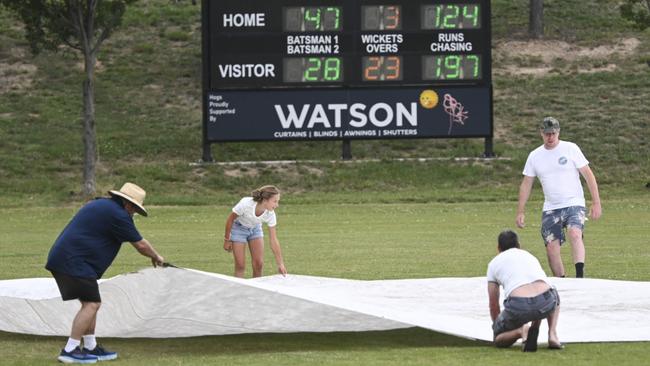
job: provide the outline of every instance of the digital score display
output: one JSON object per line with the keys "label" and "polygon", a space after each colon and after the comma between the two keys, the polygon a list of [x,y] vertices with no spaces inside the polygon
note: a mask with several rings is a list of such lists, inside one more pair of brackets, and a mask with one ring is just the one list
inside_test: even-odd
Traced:
{"label": "digital score display", "polygon": [[402,81],[402,56],[365,56],[362,60],[362,69],[363,73],[362,78],[363,81],[382,81],[386,80],[393,81]]}
{"label": "digital score display", "polygon": [[444,55],[422,56],[422,74],[424,80],[480,80],[482,76],[481,71],[481,55],[463,54],[461,55]]}
{"label": "digital score display", "polygon": [[426,0],[288,0],[207,0],[209,4],[209,40],[210,88],[225,89],[250,89],[332,87],[353,88],[434,84],[487,85],[491,83],[489,8],[489,0],[440,1]]}
{"label": "digital score display", "polygon": [[204,143],[224,141],[327,139],[359,139],[419,137],[492,137],[491,17],[490,0],[203,0],[202,4],[204,127]]}
{"label": "digital score display", "polygon": [[284,58],[283,69],[283,81],[286,83],[309,83],[338,82],[342,81],[343,77],[342,61],[340,57],[302,57],[300,58]]}
{"label": "digital score display", "polygon": [[362,23],[361,30],[365,31],[372,30],[401,30],[402,21],[401,6],[397,5],[375,5],[373,6],[362,6],[361,25]]}
{"label": "digital score display", "polygon": [[436,4],[434,5],[423,5],[421,13],[422,17],[422,29],[431,30],[466,29],[481,29],[481,6],[478,4]]}
{"label": "digital score display", "polygon": [[342,31],[342,7],[332,7],[322,6],[320,7],[289,7],[283,8],[283,13],[284,25],[283,30],[286,32],[313,32],[336,31]]}

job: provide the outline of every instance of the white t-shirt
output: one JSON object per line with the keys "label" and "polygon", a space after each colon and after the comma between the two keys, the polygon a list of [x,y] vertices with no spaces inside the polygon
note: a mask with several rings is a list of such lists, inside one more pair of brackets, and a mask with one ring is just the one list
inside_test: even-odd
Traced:
{"label": "white t-shirt", "polygon": [[524,175],[531,177],[537,177],[541,183],[545,198],[543,209],[544,211],[573,206],[585,206],[584,192],[580,180],[579,169],[589,164],[579,147],[575,143],[564,141],[560,141],[556,147],[550,150],[547,149],[542,145],[531,152],[528,157],[523,172]]}
{"label": "white t-shirt", "polygon": [[540,280],[550,284],[545,273],[536,257],[524,250],[516,248],[512,248],[500,253],[489,262],[487,272],[487,278],[488,282],[495,282],[504,287],[505,297],[508,297],[513,290],[521,286]]}
{"label": "white t-shirt", "polygon": [[240,200],[238,204],[233,207],[232,212],[238,215],[237,221],[242,225],[249,228],[252,228],[265,222],[269,227],[273,227],[277,224],[275,212],[266,210],[259,216],[255,216],[255,209],[257,204],[252,197],[245,197]]}

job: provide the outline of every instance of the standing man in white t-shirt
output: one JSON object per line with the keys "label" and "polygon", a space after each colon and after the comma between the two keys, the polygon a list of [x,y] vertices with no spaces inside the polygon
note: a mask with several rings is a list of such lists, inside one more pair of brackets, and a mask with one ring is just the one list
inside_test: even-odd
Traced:
{"label": "standing man in white t-shirt", "polygon": [[520,186],[516,219],[516,225],[522,229],[525,224],[525,206],[531,192],[535,177],[538,177],[543,189],[545,199],[543,208],[541,234],[545,244],[549,264],[554,275],[558,277],[565,277],[565,272],[560,253],[560,249],[565,240],[565,228],[572,246],[572,256],[576,271],[576,277],[580,278],[584,276],[585,251],[583,239],[583,231],[586,218],[586,207],[583,189],[580,180],[580,174],[585,179],[592,198],[590,213],[591,219],[598,219],[601,215],[602,211],[597,182],[587,160],[578,146],[574,143],[559,140],[560,126],[558,120],[552,117],[547,117],[543,119],[540,131],[544,144],[531,152],[528,157],[523,173],[524,177]]}
{"label": "standing man in white t-shirt", "polygon": [[[518,338],[523,340],[523,352],[533,352],[537,350],[537,342],[541,320],[547,318],[548,326],[548,349],[562,349],[563,345],[559,340],[557,333],[557,325],[559,316],[560,300],[558,293],[550,284],[537,258],[525,250],[521,250],[516,232],[508,230],[499,234],[497,250],[499,254],[489,262],[487,272],[488,290],[490,314],[493,324],[494,344],[498,347],[510,347]],[[502,312],[499,303],[501,285],[505,293],[504,307]]]}

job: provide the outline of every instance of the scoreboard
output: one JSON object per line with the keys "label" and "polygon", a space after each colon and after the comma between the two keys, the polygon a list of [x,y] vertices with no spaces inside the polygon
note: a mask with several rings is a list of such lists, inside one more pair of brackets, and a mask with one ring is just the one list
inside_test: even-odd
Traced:
{"label": "scoreboard", "polygon": [[202,7],[203,39],[203,89],[204,143],[228,141],[341,139],[448,137],[492,137],[492,108],[490,0],[204,0]]}

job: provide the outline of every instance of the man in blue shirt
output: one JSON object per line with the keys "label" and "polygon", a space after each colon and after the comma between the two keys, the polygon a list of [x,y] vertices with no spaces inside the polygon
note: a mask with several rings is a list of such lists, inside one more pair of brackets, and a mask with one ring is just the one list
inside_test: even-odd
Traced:
{"label": "man in blue shirt", "polygon": [[[97,282],[112,263],[124,242],[130,242],[139,253],[150,258],[154,267],[164,264],[164,258],[158,254],[151,244],[139,234],[133,221],[133,214],[137,212],[143,216],[148,216],[143,204],[146,192],[134,183],[125,183],[119,191],[111,190],[109,198],[99,198],[89,202],[78,211],[56,240],[49,253],[46,268],[51,272],[57,283],[63,300],[80,299],[81,308],[73,320],[71,335],[65,347],[57,358],[64,363],[93,363],[99,360],[111,360],[117,358],[117,353],[108,351],[97,345],[95,337],[96,316],[101,304],[101,299]],[[83,348],[80,347],[83,337]]]}

